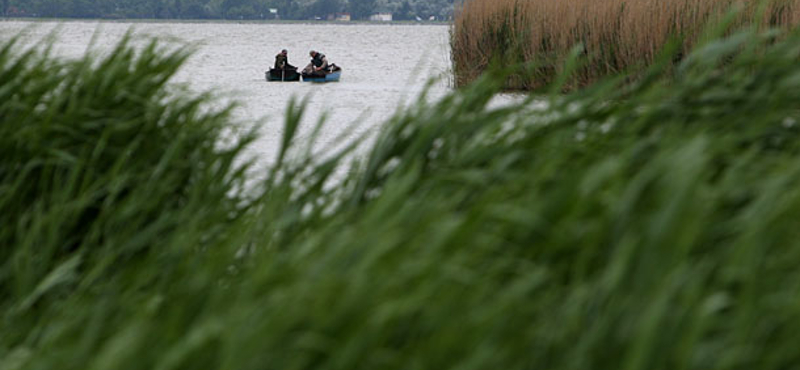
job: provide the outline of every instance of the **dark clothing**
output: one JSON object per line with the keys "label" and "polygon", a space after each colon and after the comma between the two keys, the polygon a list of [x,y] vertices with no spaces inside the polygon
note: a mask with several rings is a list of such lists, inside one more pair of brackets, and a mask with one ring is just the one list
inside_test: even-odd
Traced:
{"label": "dark clothing", "polygon": [[313,55],[311,61],[307,67],[303,71],[304,75],[320,75],[324,76],[326,74],[325,70],[328,66],[328,62],[326,58],[323,54],[317,52],[312,54]]}
{"label": "dark clothing", "polygon": [[313,61],[311,61],[314,66],[318,68],[323,66],[323,65],[327,64],[326,62],[325,55],[324,55],[320,53],[316,53],[316,54],[312,60]]}
{"label": "dark clothing", "polygon": [[275,64],[274,68],[277,69],[281,69],[286,68],[293,69],[294,67],[289,64],[288,61],[288,56],[283,54],[284,53],[279,53],[275,58]]}

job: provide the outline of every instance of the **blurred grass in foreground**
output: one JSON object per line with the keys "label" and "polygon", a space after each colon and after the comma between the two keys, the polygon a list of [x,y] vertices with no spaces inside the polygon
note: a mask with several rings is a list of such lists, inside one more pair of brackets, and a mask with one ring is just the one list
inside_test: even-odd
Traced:
{"label": "blurred grass in foreground", "polygon": [[[347,151],[320,156],[294,137],[304,105],[288,106],[280,160],[260,185],[244,190],[248,165],[235,160],[255,137],[244,132],[237,143],[220,147],[221,136],[232,124],[227,110],[209,113],[201,109],[209,98],[169,94],[165,85],[187,56],[185,49],[163,54],[155,43],[136,52],[125,39],[108,58],[62,62],[36,49],[20,55],[11,41],[0,50],[0,369],[643,369],[792,369],[800,365],[800,227],[800,126],[800,36],[745,31],[704,44],[673,69],[668,54],[632,86],[621,76],[568,95],[546,95],[547,109],[534,109],[529,101],[497,109],[486,106],[506,78],[491,74],[429,106],[424,100],[390,120],[369,153],[352,163]],[[344,177],[331,180],[331,173],[344,166]]]}

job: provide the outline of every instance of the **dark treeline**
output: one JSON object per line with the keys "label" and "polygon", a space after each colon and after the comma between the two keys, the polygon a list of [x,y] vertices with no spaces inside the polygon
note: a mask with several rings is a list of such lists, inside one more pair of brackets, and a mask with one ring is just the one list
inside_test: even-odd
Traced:
{"label": "dark treeline", "polygon": [[196,19],[287,19],[291,20],[312,19],[325,19],[338,13],[349,13],[354,20],[368,19],[372,15],[379,12],[391,12],[394,20],[441,20],[451,18],[453,9],[453,0],[0,0],[1,15],[11,17],[46,17],[93,18]]}

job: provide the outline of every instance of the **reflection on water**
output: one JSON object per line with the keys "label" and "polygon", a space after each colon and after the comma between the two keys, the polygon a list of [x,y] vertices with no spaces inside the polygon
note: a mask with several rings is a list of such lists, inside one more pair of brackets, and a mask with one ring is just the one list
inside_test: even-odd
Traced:
{"label": "reflection on water", "polygon": [[[305,121],[308,128],[324,113],[328,113],[328,121],[316,145],[323,151],[354,123],[358,121],[358,127],[347,136],[351,138],[373,130],[406,102],[416,97],[429,79],[435,77],[441,78],[433,87],[432,96],[439,96],[448,90],[449,51],[447,26],[436,25],[306,24],[204,23],[149,23],[99,22],[34,23],[13,21],[0,23],[0,39],[5,39],[25,29],[30,33],[23,40],[32,44],[57,28],[57,56],[76,57],[83,55],[94,38],[93,49],[101,53],[108,50],[131,28],[138,34],[174,38],[197,45],[198,49],[176,80],[187,84],[193,92],[210,91],[242,102],[236,118],[248,125],[266,117],[263,136],[254,148],[262,163],[269,163],[274,156],[281,134],[283,113],[291,97],[307,98],[309,107]],[[289,49],[289,63],[303,68],[309,61],[308,52],[313,49],[326,54],[329,60],[344,68],[341,82],[325,84],[265,82],[264,73],[273,62],[275,54],[284,48]]]}

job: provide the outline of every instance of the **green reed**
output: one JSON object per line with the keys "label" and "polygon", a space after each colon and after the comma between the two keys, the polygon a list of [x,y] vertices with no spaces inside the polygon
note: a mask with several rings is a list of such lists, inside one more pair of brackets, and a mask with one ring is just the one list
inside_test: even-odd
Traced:
{"label": "green reed", "polygon": [[[208,112],[209,96],[192,97],[168,88],[168,82],[188,55],[186,50],[168,51],[155,44],[135,49],[126,38],[106,57],[64,62],[37,49],[24,53],[9,42],[0,51],[0,317],[0,367],[4,369],[625,369],[788,369],[798,364],[800,233],[795,225],[800,216],[800,63],[800,35],[749,31],[707,41],[673,68],[673,54],[666,53],[632,84],[623,75],[563,96],[559,85],[549,87],[553,93],[492,109],[507,76],[496,71],[430,105],[424,97],[388,121],[366,155],[350,156],[352,146],[325,155],[296,136],[305,105],[295,102],[287,108],[281,159],[259,180],[248,179],[253,168],[242,157],[255,134],[244,130],[231,142],[229,109]],[[577,71],[577,53],[560,70]]]}

